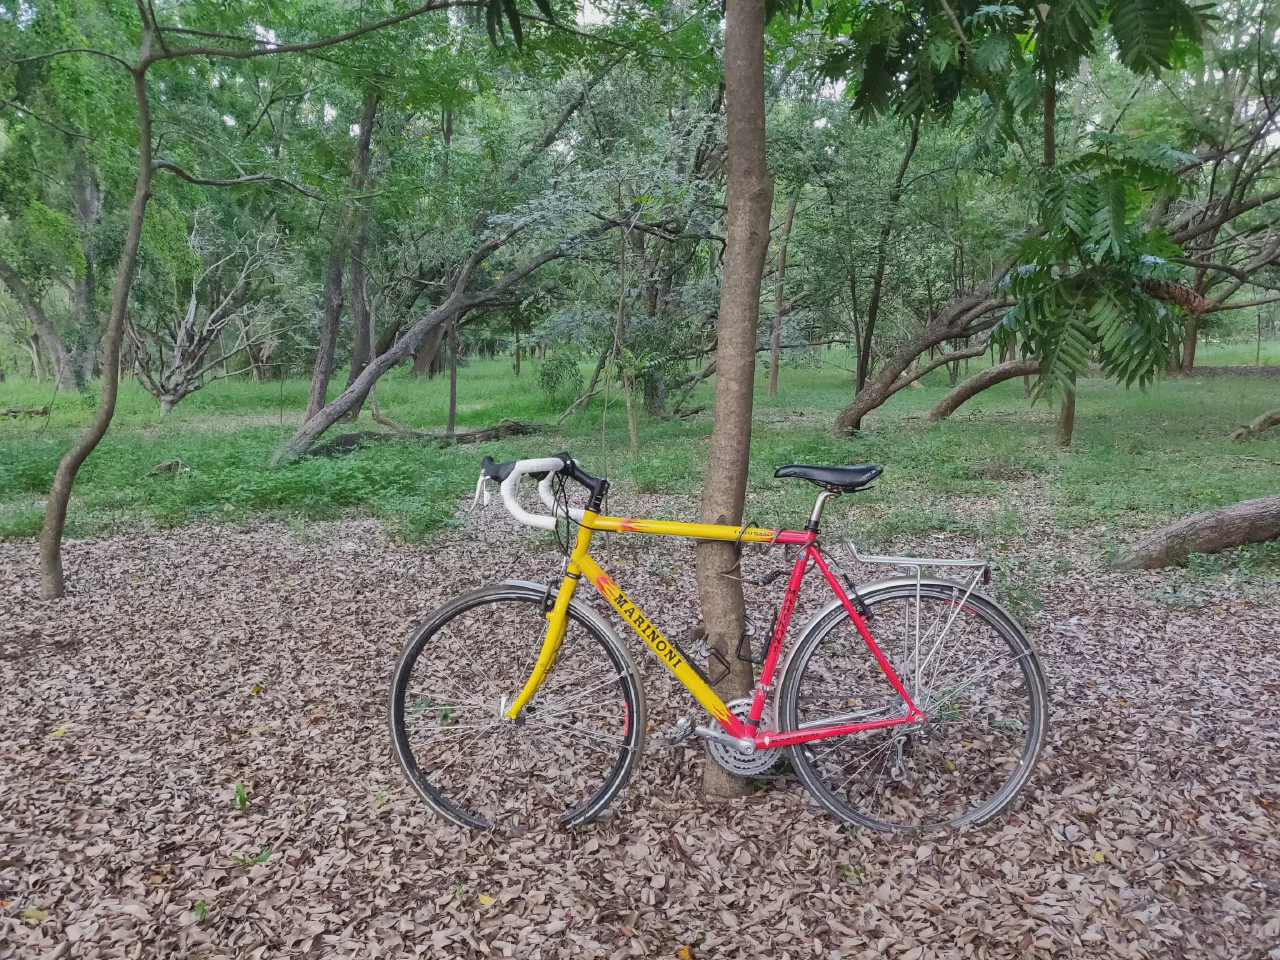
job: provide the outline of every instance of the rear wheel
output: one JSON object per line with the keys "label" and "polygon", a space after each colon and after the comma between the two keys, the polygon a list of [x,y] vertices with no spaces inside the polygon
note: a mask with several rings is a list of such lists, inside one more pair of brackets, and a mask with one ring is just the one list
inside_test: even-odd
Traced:
{"label": "rear wheel", "polygon": [[[1031,777],[1046,734],[1047,712],[1044,680],[1036,654],[1020,628],[997,605],[957,584],[903,582],[864,591],[861,597],[871,612],[867,627],[927,720],[813,741],[792,748],[792,764],[812,795],[828,810],[854,824],[877,830],[911,832],[984,823],[1008,808]],[[780,697],[780,724],[786,731],[856,720],[884,719],[905,715],[905,703],[889,684],[843,606],[826,612],[801,638],[786,673]]]}
{"label": "rear wheel", "polygon": [[571,603],[566,631],[557,659],[537,693],[514,722],[503,715],[522,688],[539,653],[545,626],[544,605],[556,595],[534,584],[506,583],[465,594],[442,607],[410,637],[397,663],[390,696],[390,726],[396,753],[411,785],[433,809],[456,824],[519,831],[553,821],[571,825],[596,819],[628,781],[642,749],[646,725],[643,694],[633,662],[615,635],[587,608]]}

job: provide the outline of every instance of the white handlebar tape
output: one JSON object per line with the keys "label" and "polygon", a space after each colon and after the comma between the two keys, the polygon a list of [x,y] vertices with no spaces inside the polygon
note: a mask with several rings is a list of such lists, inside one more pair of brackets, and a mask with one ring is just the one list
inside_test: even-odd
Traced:
{"label": "white handlebar tape", "polygon": [[[549,472],[538,485],[538,492],[542,501],[552,512],[553,516],[558,517],[564,514],[564,505],[556,503],[551,487],[554,474]],[[568,512],[570,517],[581,524],[585,512],[577,508],[569,507]]]}
{"label": "white handlebar tape", "polygon": [[558,458],[542,458],[516,461],[509,476],[500,484],[501,496],[509,513],[524,525],[554,531],[557,523],[556,517],[532,514],[524,510],[520,505],[518,499],[518,490],[521,479],[526,473],[545,472],[551,474],[564,468],[564,462]]}

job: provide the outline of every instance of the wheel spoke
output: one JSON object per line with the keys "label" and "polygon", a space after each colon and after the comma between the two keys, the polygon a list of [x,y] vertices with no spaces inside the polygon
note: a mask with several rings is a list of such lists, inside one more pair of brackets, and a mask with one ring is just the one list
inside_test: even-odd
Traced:
{"label": "wheel spoke", "polygon": [[397,721],[393,726],[398,752],[417,791],[438,812],[457,823],[484,822],[499,828],[528,828],[536,822],[551,823],[596,815],[626,782],[644,735],[642,724],[632,722],[623,736],[625,717],[644,718],[637,680],[629,671],[627,656],[614,639],[586,623],[570,618],[553,671],[521,720],[510,721],[500,714],[527,682],[540,646],[529,643],[530,625],[542,621],[540,595],[516,595],[505,585],[459,609],[451,617],[418,638],[397,667]]}
{"label": "wheel spoke", "polygon": [[[1043,694],[1032,650],[1003,619],[988,611],[969,583],[946,587],[910,582],[899,587],[882,588],[864,597],[883,636],[892,641],[881,647],[925,714],[923,722],[835,737],[794,750],[795,763],[805,782],[828,809],[856,823],[880,829],[913,829],[984,821],[1009,804],[1030,775],[1043,738],[1040,702]],[[802,639],[794,664],[800,673],[784,682],[782,712],[789,730],[841,721],[867,709],[893,713],[883,676],[856,634],[851,619],[839,612]],[[901,774],[896,770],[901,743]]]}

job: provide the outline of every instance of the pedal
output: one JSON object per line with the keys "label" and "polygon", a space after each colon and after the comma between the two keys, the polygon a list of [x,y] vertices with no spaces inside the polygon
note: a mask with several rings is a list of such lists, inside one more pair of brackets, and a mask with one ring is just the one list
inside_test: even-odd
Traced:
{"label": "pedal", "polygon": [[682,742],[692,737],[693,729],[691,721],[686,717],[682,717],[671,727],[668,737],[670,743],[675,744]]}

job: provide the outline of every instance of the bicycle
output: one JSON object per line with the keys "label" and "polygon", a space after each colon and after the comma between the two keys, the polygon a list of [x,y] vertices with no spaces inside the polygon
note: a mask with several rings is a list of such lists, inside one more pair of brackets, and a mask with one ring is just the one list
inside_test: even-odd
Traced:
{"label": "bicycle", "polygon": [[[390,727],[397,757],[413,789],[443,818],[466,827],[523,830],[552,819],[568,826],[591,822],[606,810],[633,775],[647,732],[645,695],[632,657],[602,616],[574,595],[584,576],[716,722],[696,729],[716,763],[745,776],[765,776],[787,760],[818,804],[851,824],[876,830],[917,832],[985,823],[1008,809],[1032,776],[1048,728],[1045,682],[1037,655],[1013,617],[977,589],[991,580],[985,561],[857,555],[855,559],[908,570],[871,584],[855,585],[818,543],[822,512],[830,499],[867,488],[883,471],[877,465],[779,467],[775,477],[807,479],[821,488],[805,529],[792,530],[602,516],[608,480],[590,475],[566,453],[555,457],[498,463],[485,456],[475,496],[488,502],[488,481],[497,481],[506,510],[526,526],[552,531],[577,525],[559,587],[512,579],[464,594],[444,604],[413,633],[397,661],[390,694]],[[797,547],[797,553],[751,696],[725,703],[711,688],[716,682],[650,620],[589,554],[592,537],[601,531]],[[806,573],[816,567],[835,597],[809,620],[783,660],[788,630]],[[519,502],[519,485],[531,475],[550,514],[528,513]],[[940,566],[966,572],[962,581],[925,576],[921,570]],[[586,489],[585,509],[568,506],[568,480]],[[729,668],[722,655],[707,665]]]}

